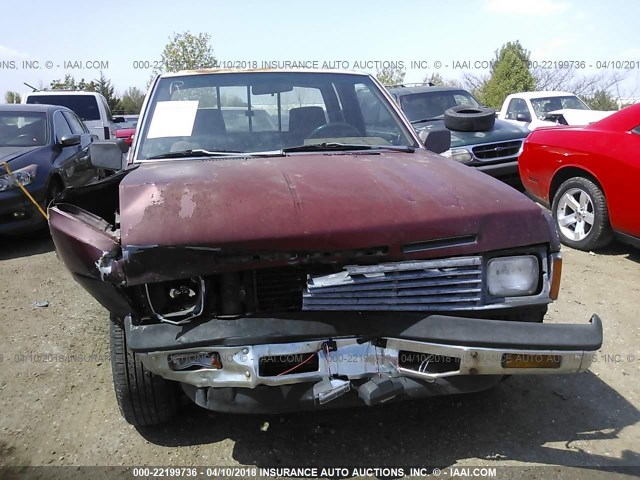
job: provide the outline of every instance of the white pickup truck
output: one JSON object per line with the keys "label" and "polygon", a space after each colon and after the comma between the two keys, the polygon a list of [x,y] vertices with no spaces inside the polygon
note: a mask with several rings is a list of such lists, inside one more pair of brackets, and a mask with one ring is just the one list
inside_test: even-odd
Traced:
{"label": "white pickup truck", "polygon": [[601,111],[591,110],[582,100],[572,93],[553,91],[539,91],[535,92],[525,92],[508,95],[504,102],[497,118],[515,123],[532,130],[542,126],[559,125],[586,125],[599,120],[615,112],[612,111]]}
{"label": "white pickup truck", "polygon": [[39,91],[27,93],[23,98],[22,104],[48,104],[65,106],[77,114],[89,129],[91,133],[95,134],[100,140],[108,140],[111,138],[116,138],[115,132],[125,120],[123,117],[113,117],[108,104],[104,96],[98,92],[55,90],[49,91]]}

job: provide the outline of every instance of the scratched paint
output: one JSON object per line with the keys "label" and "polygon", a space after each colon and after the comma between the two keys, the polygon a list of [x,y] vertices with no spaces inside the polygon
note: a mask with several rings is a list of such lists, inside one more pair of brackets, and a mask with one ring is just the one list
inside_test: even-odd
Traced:
{"label": "scratched paint", "polygon": [[180,218],[190,218],[193,214],[196,204],[193,199],[194,193],[186,190],[181,198],[180,205],[180,209],[179,214]]}

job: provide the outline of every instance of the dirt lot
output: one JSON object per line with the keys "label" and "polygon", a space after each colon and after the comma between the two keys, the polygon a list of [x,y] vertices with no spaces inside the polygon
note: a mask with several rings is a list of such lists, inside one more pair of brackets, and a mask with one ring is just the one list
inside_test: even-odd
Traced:
{"label": "dirt lot", "polygon": [[[547,478],[564,472],[564,478],[609,478],[611,467],[640,466],[640,348],[639,310],[640,306],[640,251],[619,244],[596,255],[566,249],[561,297],[550,309],[548,319],[554,322],[586,322],[594,311],[602,317],[605,328],[605,344],[590,372],[572,376],[513,377],[496,388],[481,394],[385,406],[381,408],[269,416],[224,416],[186,406],[177,420],[161,429],[134,429],[120,417],[112,390],[106,312],[73,281],[56,257],[49,239],[39,236],[0,242],[0,465],[238,465],[261,466],[286,465],[489,465],[524,465],[528,467],[501,472],[510,478]],[[562,465],[536,473],[534,466]],[[47,307],[36,306],[36,302],[49,302]]]}

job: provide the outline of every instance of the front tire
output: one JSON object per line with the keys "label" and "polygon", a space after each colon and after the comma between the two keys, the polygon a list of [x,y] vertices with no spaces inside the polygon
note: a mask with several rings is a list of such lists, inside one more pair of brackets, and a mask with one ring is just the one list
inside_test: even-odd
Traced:
{"label": "front tire", "polygon": [[167,422],[174,417],[178,407],[178,393],[177,384],[152,373],[144,367],[139,357],[134,353],[127,350],[125,335],[123,327],[112,319],[110,323],[110,334],[111,362],[115,392],[120,412],[127,422],[135,426],[142,426],[155,425]]}
{"label": "front tire", "polygon": [[582,250],[592,250],[603,247],[610,243],[613,237],[609,219],[608,209],[606,199],[601,189],[592,181],[583,177],[574,177],[561,184],[553,198],[552,211],[560,237],[562,243],[570,247]]}

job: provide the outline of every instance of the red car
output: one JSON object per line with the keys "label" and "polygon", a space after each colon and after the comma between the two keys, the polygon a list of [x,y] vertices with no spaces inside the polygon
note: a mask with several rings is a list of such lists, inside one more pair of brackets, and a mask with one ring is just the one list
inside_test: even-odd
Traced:
{"label": "red car", "polygon": [[130,146],[132,145],[133,137],[136,131],[136,128],[126,128],[122,129],[118,129],[115,133],[117,139],[123,139],[126,144]]}
{"label": "red car", "polygon": [[125,122],[119,124],[120,128],[117,129],[115,133],[116,139],[123,139],[126,144],[130,147],[132,146],[133,138],[136,131],[138,120],[138,115],[125,115]]}
{"label": "red car", "polygon": [[523,152],[519,159],[520,176],[527,191],[542,203],[551,208],[562,242],[571,247],[584,250],[590,250],[607,245],[614,237],[640,248],[640,218],[635,207],[637,201],[634,196],[640,177],[640,103],[628,107],[602,120],[584,127],[552,127],[539,129],[531,133],[525,143]]}

